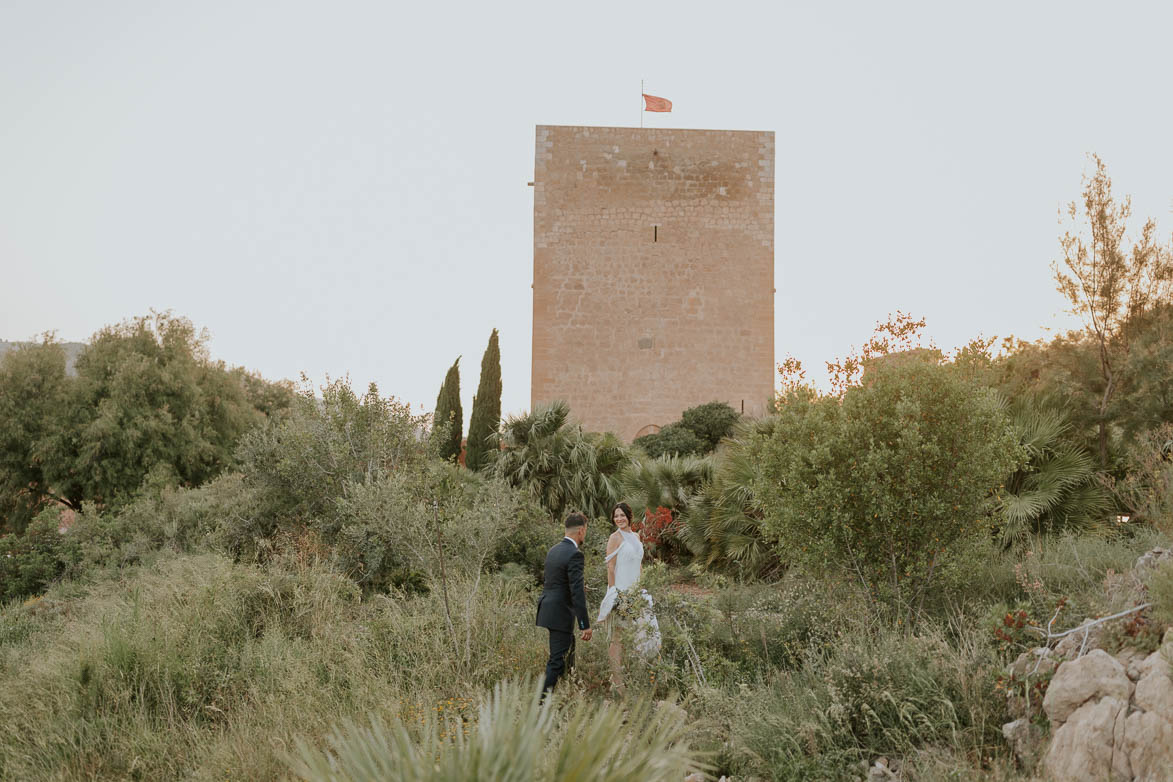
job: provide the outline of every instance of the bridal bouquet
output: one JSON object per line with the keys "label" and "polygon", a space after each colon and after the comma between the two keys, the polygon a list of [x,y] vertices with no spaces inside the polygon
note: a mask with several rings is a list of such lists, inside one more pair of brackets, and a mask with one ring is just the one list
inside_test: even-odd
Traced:
{"label": "bridal bouquet", "polygon": [[640,619],[647,610],[648,606],[644,592],[637,583],[626,590],[617,590],[614,604],[612,608],[612,613],[622,620],[629,622]]}
{"label": "bridal bouquet", "polygon": [[652,609],[652,599],[646,590],[636,584],[626,590],[617,590],[612,612],[619,618],[621,625],[634,629],[634,645],[637,652],[649,658],[659,653],[661,646],[661,639],[657,620]]}

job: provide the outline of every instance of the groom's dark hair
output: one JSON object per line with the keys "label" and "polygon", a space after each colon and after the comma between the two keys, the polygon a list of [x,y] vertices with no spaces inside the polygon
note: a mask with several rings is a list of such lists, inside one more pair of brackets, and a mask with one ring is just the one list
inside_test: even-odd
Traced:
{"label": "groom's dark hair", "polygon": [[565,527],[568,530],[586,526],[588,521],[585,515],[579,512],[573,512],[566,518]]}

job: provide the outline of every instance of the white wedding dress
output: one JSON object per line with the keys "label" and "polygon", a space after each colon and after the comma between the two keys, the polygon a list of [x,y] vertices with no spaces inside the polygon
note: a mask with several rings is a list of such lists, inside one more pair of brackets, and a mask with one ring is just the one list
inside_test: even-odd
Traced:
{"label": "white wedding dress", "polygon": [[[620,530],[622,541],[619,547],[605,558],[607,563],[615,559],[615,572],[614,585],[609,587],[602,601],[597,622],[602,623],[611,612],[620,590],[628,590],[638,583],[640,578],[644,549],[638,535],[632,532]],[[639,595],[646,603],[646,608],[634,623],[634,643],[636,651],[646,657],[654,657],[661,649],[661,638],[657,621],[653,611],[653,603],[651,597],[645,589],[639,589]]]}

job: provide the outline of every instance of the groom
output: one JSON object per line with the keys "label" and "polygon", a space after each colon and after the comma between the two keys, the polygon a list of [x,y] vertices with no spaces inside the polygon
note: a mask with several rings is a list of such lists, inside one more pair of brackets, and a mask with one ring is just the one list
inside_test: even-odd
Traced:
{"label": "groom", "polygon": [[580,548],[585,539],[587,519],[582,513],[570,513],[565,522],[565,537],[549,550],[545,561],[544,588],[538,604],[536,626],[548,628],[550,652],[542,694],[552,690],[558,680],[574,662],[574,621],[576,617],[583,641],[589,641],[592,636],[588,616],[583,582],[584,558]]}

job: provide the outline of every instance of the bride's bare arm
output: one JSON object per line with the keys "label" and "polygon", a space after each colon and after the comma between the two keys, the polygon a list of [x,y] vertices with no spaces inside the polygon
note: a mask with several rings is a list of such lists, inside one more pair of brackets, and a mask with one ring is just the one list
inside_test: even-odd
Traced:
{"label": "bride's bare arm", "polygon": [[[606,553],[609,557],[621,544],[622,540],[617,532],[611,535],[609,539]],[[607,564],[607,571],[608,587],[614,586],[615,580],[615,573],[616,559],[612,558]]]}

